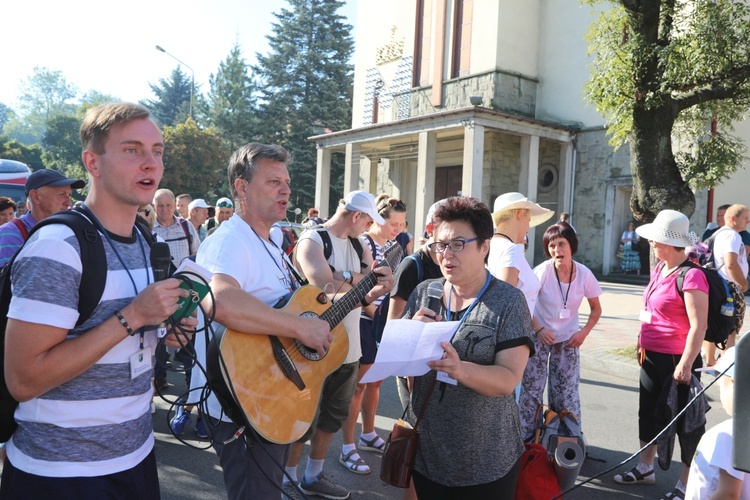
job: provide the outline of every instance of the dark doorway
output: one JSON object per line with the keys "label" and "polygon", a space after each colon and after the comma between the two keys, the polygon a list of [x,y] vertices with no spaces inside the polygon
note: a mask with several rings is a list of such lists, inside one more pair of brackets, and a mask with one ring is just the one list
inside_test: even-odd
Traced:
{"label": "dark doorway", "polygon": [[454,166],[450,167],[442,167],[436,168],[435,191],[435,200],[440,200],[452,196],[458,195],[462,189],[462,174],[463,170],[462,166]]}

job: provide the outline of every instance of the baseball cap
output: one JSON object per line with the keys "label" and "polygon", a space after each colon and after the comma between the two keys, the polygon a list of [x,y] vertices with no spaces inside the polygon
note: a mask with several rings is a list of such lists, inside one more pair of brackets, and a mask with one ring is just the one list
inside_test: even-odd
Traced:
{"label": "baseball cap", "polygon": [[27,196],[31,190],[38,189],[45,186],[59,187],[66,186],[70,186],[74,189],[79,189],[84,188],[86,184],[85,181],[78,179],[70,179],[66,177],[61,173],[59,171],[46,169],[45,169],[35,171],[26,179],[25,190]]}
{"label": "baseball cap", "polygon": [[360,190],[355,190],[346,195],[344,199],[344,208],[351,211],[364,213],[372,218],[374,222],[380,225],[385,225],[385,220],[379,215],[376,207],[375,198],[373,194]]}
{"label": "baseball cap", "polygon": [[701,368],[695,371],[709,372],[715,376],[717,376],[726,370],[728,370],[723,374],[733,379],[735,370],[735,347],[731,347],[726,349],[719,359],[713,366]]}
{"label": "baseball cap", "polygon": [[208,209],[209,207],[210,206],[206,203],[204,199],[198,198],[200,199],[196,199],[189,203],[188,207],[190,211],[191,210],[195,208],[203,208]]}
{"label": "baseball cap", "polygon": [[233,208],[233,202],[229,198],[223,197],[217,200],[216,207],[225,208]]}

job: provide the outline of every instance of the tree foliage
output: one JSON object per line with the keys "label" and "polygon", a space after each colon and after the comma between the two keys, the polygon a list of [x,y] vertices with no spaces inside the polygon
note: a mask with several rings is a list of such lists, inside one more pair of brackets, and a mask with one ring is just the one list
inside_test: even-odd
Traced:
{"label": "tree foliage", "polygon": [[249,67],[242,55],[239,45],[235,45],[225,60],[221,62],[216,75],[210,75],[210,90],[208,96],[209,108],[207,113],[209,122],[219,129],[230,150],[235,150],[241,145],[251,142],[258,121],[257,116],[255,87],[249,73]]}
{"label": "tree foliage", "polygon": [[[337,12],[344,2],[336,0],[288,0],[289,6],[274,15],[277,19],[268,38],[271,49],[267,55],[257,55],[257,64],[253,69],[259,81],[260,94],[259,115],[263,125],[257,129],[262,141],[282,145],[296,158],[290,169],[294,204],[304,209],[313,205],[315,197],[315,189],[317,154],[315,146],[307,137],[322,133],[324,129],[341,130],[350,127],[353,83],[353,68],[348,62],[353,50],[353,42],[350,34],[351,28]],[[333,170],[331,178],[343,177]]]}
{"label": "tree foliage", "polygon": [[185,122],[172,126],[163,126],[163,133],[166,146],[164,158],[165,171],[160,186],[171,189],[174,193],[181,192],[191,193],[194,197],[202,197],[208,199],[214,199],[220,196],[225,196],[229,193],[226,177],[226,161],[230,153],[224,146],[219,133],[215,128],[200,130],[194,120],[189,119]]}
{"label": "tree foliage", "polygon": [[82,165],[80,134],[81,119],[75,116],[67,115],[56,115],[49,119],[47,129],[42,142],[44,149],[43,158],[46,168],[58,170],[70,178],[86,178],[86,172]]}
{"label": "tree foliage", "polygon": [[4,129],[5,134],[26,144],[40,143],[45,133],[48,120],[53,116],[61,114],[70,116],[75,110],[75,105],[69,102],[77,96],[77,89],[75,85],[68,83],[61,71],[42,67],[35,67],[31,76],[23,80],[19,100],[19,113],[7,123]]}
{"label": "tree foliage", "polygon": [[14,160],[27,164],[34,171],[45,167],[42,159],[43,151],[39,145],[28,146],[14,139],[9,140],[8,137],[0,136],[0,158]]}
{"label": "tree foliage", "polygon": [[15,117],[15,113],[12,108],[0,102],[0,133],[4,129],[5,124]]}
{"label": "tree foliage", "polygon": [[[162,126],[171,126],[187,120],[189,116],[192,78],[182,71],[180,65],[171,72],[169,79],[160,79],[158,85],[150,84],[150,87],[156,98],[141,101],[141,104],[149,108],[155,120]],[[194,92],[198,92],[197,86]]]}
{"label": "tree foliage", "polygon": [[733,133],[733,122],[744,118],[750,99],[750,7],[741,0],[582,0],[588,4],[605,3],[613,8],[603,10],[591,27],[588,36],[590,51],[594,56],[586,96],[606,118],[612,146],[618,147],[629,142],[634,186],[631,209],[639,220],[651,220],[661,209],[672,208],[691,215],[696,207],[691,187],[711,187],[736,170],[744,160],[745,148]]}

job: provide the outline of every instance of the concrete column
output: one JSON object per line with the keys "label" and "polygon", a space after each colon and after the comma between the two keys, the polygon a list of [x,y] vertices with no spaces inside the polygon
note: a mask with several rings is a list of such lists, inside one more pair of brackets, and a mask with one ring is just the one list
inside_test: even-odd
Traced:
{"label": "concrete column", "polygon": [[[524,136],[521,140],[521,148],[520,152],[521,160],[521,174],[519,182],[519,192],[523,193],[530,200],[536,202],[537,198],[538,175],[539,165],[539,136]],[[526,257],[529,262],[534,262],[535,236],[535,230],[531,229],[527,235],[529,244],[526,253]]]}
{"label": "concrete column", "polygon": [[361,174],[360,173],[360,148],[359,144],[353,143],[347,143],[345,147],[345,162],[344,191],[341,197],[352,191],[360,189]]}
{"label": "concrete column", "polygon": [[367,176],[363,171],[362,174],[363,178],[366,180],[364,190],[371,193],[375,194],[377,197],[378,191],[378,186],[377,186],[379,167],[379,159],[376,155],[369,158],[369,171]]}
{"label": "concrete column", "polygon": [[462,195],[472,197],[482,201],[483,176],[484,136],[485,127],[473,123],[464,127],[463,171],[462,180]]}
{"label": "concrete column", "polygon": [[[572,165],[573,153],[573,147],[571,142],[566,143],[561,143],[560,148],[560,155],[558,173],[558,202],[559,212],[571,212],[572,191],[573,173],[574,166]],[[572,221],[572,215],[571,213],[571,223]],[[559,219],[559,213],[557,215]]]}
{"label": "concrete column", "polygon": [[416,188],[415,223],[412,234],[416,238],[424,232],[424,224],[428,209],[434,202],[436,167],[436,153],[437,135],[433,132],[420,132],[418,143],[417,176]]}
{"label": "concrete column", "polygon": [[316,177],[315,200],[315,206],[319,209],[321,217],[325,218],[329,217],[329,196],[331,160],[331,150],[327,148],[319,148],[317,150]]}
{"label": "concrete column", "polygon": [[433,31],[434,39],[434,52],[432,58],[432,90],[430,100],[433,107],[439,107],[443,106],[443,92],[442,85],[445,69],[445,37],[447,21],[447,5],[446,0],[436,0],[434,4],[434,27]]}

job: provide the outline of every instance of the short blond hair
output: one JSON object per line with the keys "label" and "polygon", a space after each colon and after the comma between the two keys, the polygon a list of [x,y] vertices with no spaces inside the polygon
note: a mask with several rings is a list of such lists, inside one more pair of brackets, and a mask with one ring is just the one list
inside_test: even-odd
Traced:
{"label": "short blond hair", "polygon": [[740,204],[734,204],[726,209],[725,216],[724,214],[725,219],[738,217],[746,211],[748,211],[748,207],[744,205]]}
{"label": "short blond hair", "polygon": [[150,111],[141,105],[125,102],[114,102],[100,105],[89,109],[86,113],[80,131],[81,144],[84,151],[90,150],[97,154],[105,154],[104,147],[111,129],[116,126],[125,124],[135,120],[150,118]]}
{"label": "short blond hair", "polygon": [[492,219],[495,227],[506,221],[514,217],[516,212],[524,211],[528,213],[529,209],[509,209],[498,212],[492,213]]}

